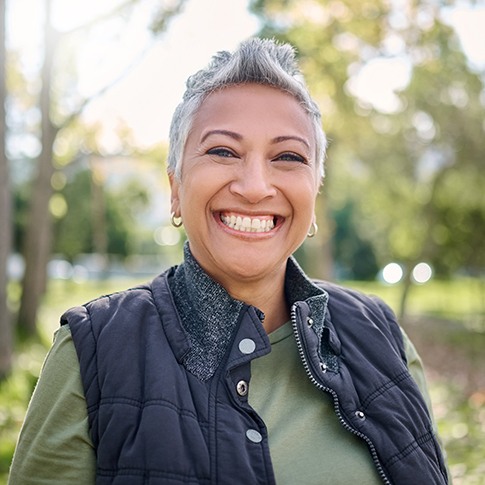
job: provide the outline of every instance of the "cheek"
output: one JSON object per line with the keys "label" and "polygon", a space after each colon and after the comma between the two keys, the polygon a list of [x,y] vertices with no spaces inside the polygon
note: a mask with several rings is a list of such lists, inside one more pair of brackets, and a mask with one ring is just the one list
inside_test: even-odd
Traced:
{"label": "cheek", "polygon": [[313,215],[315,210],[316,198],[318,194],[318,190],[313,177],[309,177],[305,180],[303,180],[298,183],[294,180],[292,182],[289,189],[289,194],[296,210],[306,215],[309,214]]}
{"label": "cheek", "polygon": [[214,194],[216,194],[219,186],[217,182],[217,178],[206,170],[192,170],[183,177],[179,192],[182,211],[189,217],[193,214],[198,213],[205,210]]}

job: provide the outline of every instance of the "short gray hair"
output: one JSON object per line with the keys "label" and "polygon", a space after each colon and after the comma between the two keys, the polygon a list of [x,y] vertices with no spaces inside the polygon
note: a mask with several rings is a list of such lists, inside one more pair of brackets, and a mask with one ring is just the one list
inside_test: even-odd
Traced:
{"label": "short gray hair", "polygon": [[238,48],[232,54],[226,51],[221,51],[214,55],[208,66],[188,78],[182,102],[177,106],[172,119],[170,130],[168,161],[168,172],[180,179],[182,170],[181,166],[186,142],[197,112],[206,97],[215,91],[227,86],[254,83],[274,87],[286,92],[295,97],[311,118],[315,136],[316,149],[315,160],[321,179],[324,175],[324,160],[326,148],[326,138],[322,127],[321,114],[318,107],[311,97],[297,64],[295,50],[290,44],[281,44],[269,39],[251,38],[241,43]]}

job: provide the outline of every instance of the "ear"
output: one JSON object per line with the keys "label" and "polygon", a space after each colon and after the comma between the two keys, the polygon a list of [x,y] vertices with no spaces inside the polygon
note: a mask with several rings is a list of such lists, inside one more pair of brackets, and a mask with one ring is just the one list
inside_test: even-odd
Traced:
{"label": "ear", "polygon": [[180,187],[180,183],[173,173],[168,174],[170,184],[171,192],[171,212],[177,217],[181,217],[180,208],[179,191]]}

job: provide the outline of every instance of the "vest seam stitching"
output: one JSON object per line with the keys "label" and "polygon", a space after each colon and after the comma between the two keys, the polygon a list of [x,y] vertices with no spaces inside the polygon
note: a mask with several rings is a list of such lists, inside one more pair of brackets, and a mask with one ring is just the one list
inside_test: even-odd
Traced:
{"label": "vest seam stitching", "polygon": [[98,474],[104,476],[112,476],[121,475],[128,476],[132,475],[137,476],[143,475],[148,477],[152,476],[176,478],[195,478],[205,480],[209,480],[210,477],[200,477],[195,474],[189,474],[165,471],[163,470],[146,470],[145,468],[127,467],[122,467],[120,468],[98,468]]}
{"label": "vest seam stitching", "polygon": [[388,390],[393,387],[398,386],[402,382],[410,378],[410,373],[405,369],[403,372],[392,378],[380,386],[365,398],[362,401],[362,405],[365,409],[369,406],[371,402]]}
{"label": "vest seam stitching", "polygon": [[412,453],[416,450],[422,448],[422,446],[428,442],[433,440],[434,436],[431,431],[428,431],[422,435],[421,435],[416,438],[399,452],[392,456],[386,461],[385,466],[391,466],[397,461],[407,456]]}
{"label": "vest seam stitching", "polygon": [[[98,355],[97,348],[98,342],[94,330],[93,321],[89,306],[84,306],[86,312],[89,319],[89,330],[92,336],[94,342],[93,351],[93,356],[95,363],[95,373],[89,387],[95,383],[96,385],[96,398],[94,403],[88,407],[88,415],[89,433],[94,445],[97,447],[99,443],[97,426],[94,425],[98,418],[97,414],[93,415],[90,411],[89,413],[89,408],[95,407],[95,409],[99,408],[99,403],[101,396],[101,388],[99,380],[98,361]],[[86,394],[86,404],[87,402],[87,393]],[[96,440],[95,438],[96,433]]]}
{"label": "vest seam stitching", "polygon": [[122,404],[135,407],[142,409],[151,406],[156,406],[167,407],[177,411],[179,414],[187,416],[192,418],[200,422],[199,416],[195,413],[187,409],[181,408],[174,403],[168,400],[164,399],[154,399],[143,401],[139,401],[135,399],[122,397],[104,397],[100,399],[98,407],[114,404]]}

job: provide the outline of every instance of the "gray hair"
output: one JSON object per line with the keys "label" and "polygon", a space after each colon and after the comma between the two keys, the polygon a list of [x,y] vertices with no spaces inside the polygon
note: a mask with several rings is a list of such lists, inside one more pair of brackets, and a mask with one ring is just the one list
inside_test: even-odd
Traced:
{"label": "gray hair", "polygon": [[177,106],[172,119],[170,130],[170,141],[168,157],[168,172],[180,179],[182,170],[181,166],[186,142],[194,119],[201,105],[208,95],[226,86],[254,83],[270,86],[286,92],[295,97],[310,117],[313,126],[316,146],[315,160],[321,180],[324,175],[324,160],[326,148],[326,138],[322,126],[320,110],[312,99],[296,61],[295,49],[290,44],[280,44],[273,40],[267,39],[252,38],[241,43],[239,47],[232,54],[226,51],[222,51],[214,55],[208,66],[188,78],[182,102]]}

